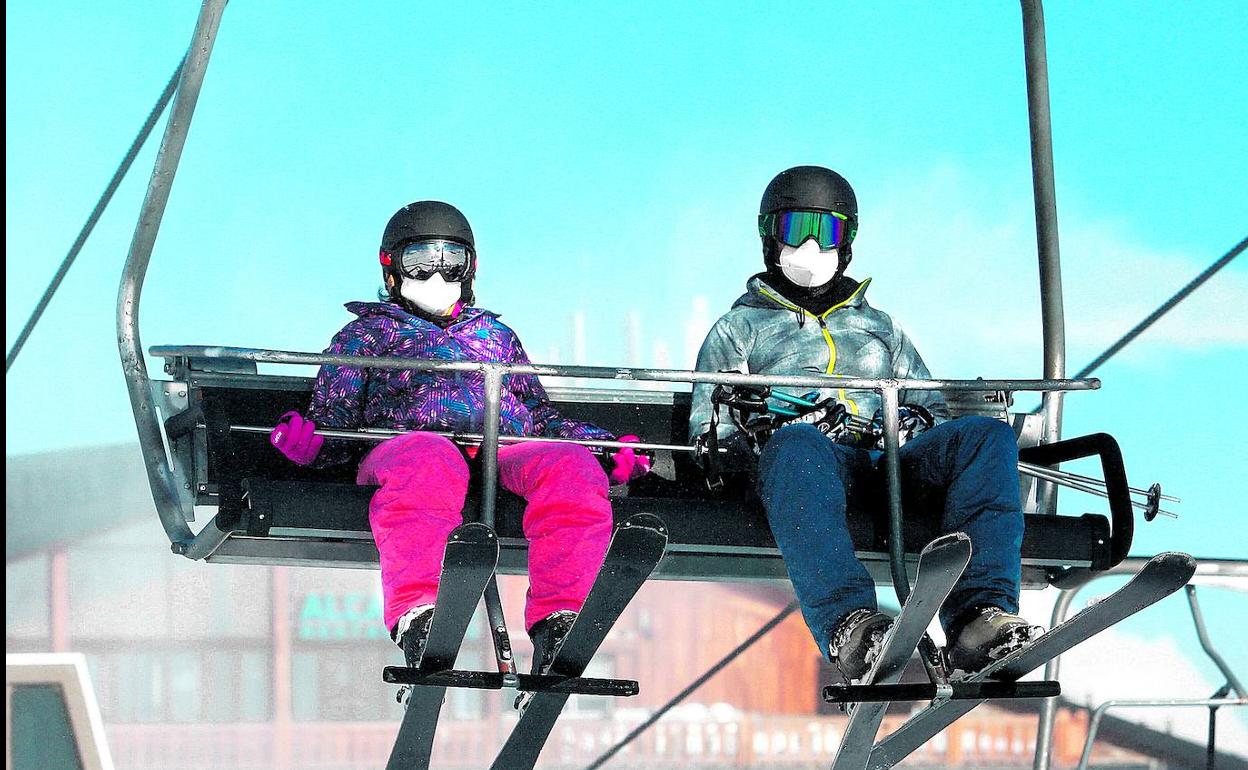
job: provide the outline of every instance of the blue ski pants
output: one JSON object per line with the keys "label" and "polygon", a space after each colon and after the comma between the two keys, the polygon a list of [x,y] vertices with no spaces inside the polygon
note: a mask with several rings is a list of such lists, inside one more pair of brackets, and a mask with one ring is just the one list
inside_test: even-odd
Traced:
{"label": "blue ski pants", "polygon": [[[873,511],[887,510],[887,484],[882,452],[835,444],[810,424],[792,424],[779,429],[766,444],[760,457],[756,486],[808,627],[826,658],[832,632],[841,619],[857,608],[877,609],[874,582],[855,555],[846,520],[846,506]],[[903,509],[905,517],[939,517],[939,533],[963,532],[971,538],[973,552],[968,566],[939,613],[945,630],[972,607],[989,604],[1017,613],[1021,577],[1020,556],[1024,524],[1020,504],[1017,443],[1011,428],[1002,421],[970,415],[940,424],[907,441],[900,449]]]}

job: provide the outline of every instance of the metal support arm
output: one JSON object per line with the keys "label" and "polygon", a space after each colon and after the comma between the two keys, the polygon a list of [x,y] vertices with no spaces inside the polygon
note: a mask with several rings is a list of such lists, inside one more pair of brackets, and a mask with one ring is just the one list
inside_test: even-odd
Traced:
{"label": "metal support arm", "polygon": [[117,326],[119,353],[155,505],[162,524],[176,552],[193,538],[187,522],[192,511],[183,509],[165,451],[160,424],[149,388],[149,379],[138,328],[141,293],[159,227],[165,210],[225,5],[227,0],[205,0],[201,8],[191,45],[182,69],[177,92],[130,247],[119,288]]}
{"label": "metal support arm", "polygon": [[[1043,337],[1044,377],[1049,378],[1064,378],[1066,363],[1063,292],[1060,262],[1046,43],[1043,7],[1041,0],[1021,0],[1030,138],[1039,268]],[[1059,392],[1044,393],[1045,442],[1052,443],[1061,439],[1063,394]],[[1039,488],[1039,507],[1041,512],[1055,512],[1056,490],[1053,484],[1042,483]]]}

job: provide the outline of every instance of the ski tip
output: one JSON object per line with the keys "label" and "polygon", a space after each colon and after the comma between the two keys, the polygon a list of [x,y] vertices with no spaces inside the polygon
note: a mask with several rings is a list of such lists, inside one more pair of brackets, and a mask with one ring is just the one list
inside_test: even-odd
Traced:
{"label": "ski tip", "polygon": [[665,522],[659,516],[648,513],[639,513],[631,516],[619,524],[618,529],[621,530],[638,528],[652,530],[666,537],[668,532]]}
{"label": "ski tip", "polygon": [[469,522],[456,527],[450,534],[448,541],[452,543],[483,544],[491,542],[497,542],[497,534],[488,526],[479,522]]}
{"label": "ski tip", "polygon": [[1196,560],[1191,555],[1181,552],[1162,552],[1149,561],[1180,572],[1185,573],[1188,580],[1194,574],[1198,565]]}
{"label": "ski tip", "polygon": [[971,547],[971,540],[969,536],[961,532],[952,533],[940,536],[934,539],[925,546],[922,552],[924,553],[945,548],[957,546],[964,547],[968,549]]}

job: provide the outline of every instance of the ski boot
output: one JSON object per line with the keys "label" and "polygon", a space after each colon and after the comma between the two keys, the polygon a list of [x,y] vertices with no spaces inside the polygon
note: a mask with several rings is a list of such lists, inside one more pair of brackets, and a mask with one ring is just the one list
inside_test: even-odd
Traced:
{"label": "ski boot", "polygon": [[[560,647],[577,617],[577,612],[569,610],[559,610],[534,624],[529,633],[534,646],[531,674],[542,675],[549,672]],[[522,714],[534,695],[533,691],[525,691],[518,694],[513,707]]]}
{"label": "ski boot", "polygon": [[885,637],[894,622],[892,617],[876,610],[862,608],[851,612],[839,622],[830,636],[829,655],[846,681],[854,685],[869,672],[874,662],[883,649]]}
{"label": "ski boot", "polygon": [[992,663],[1022,648],[1043,633],[1043,628],[1028,623],[1024,618],[1008,612],[997,606],[987,605],[974,610],[955,633],[950,634],[951,643],[948,650],[949,668],[957,675],[971,675]]}
{"label": "ski boot", "polygon": [[[407,667],[415,669],[419,667],[428,638],[434,613],[434,605],[424,605],[414,608],[400,618],[392,633],[392,637],[403,652]],[[413,687],[406,685],[399,688],[396,699],[405,708]]]}

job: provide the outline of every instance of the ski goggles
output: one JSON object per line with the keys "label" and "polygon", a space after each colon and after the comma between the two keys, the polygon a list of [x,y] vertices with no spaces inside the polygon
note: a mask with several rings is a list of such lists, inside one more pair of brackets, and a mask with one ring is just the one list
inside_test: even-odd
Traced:
{"label": "ski goggles", "polygon": [[466,279],[472,271],[473,263],[473,251],[467,246],[457,242],[442,240],[426,240],[408,243],[399,254],[398,265],[400,271],[403,275],[418,280],[426,280],[436,273],[441,274],[446,282],[460,282]]}
{"label": "ski goggles", "polygon": [[856,232],[856,222],[843,214],[832,212],[804,211],[781,211],[759,215],[759,231],[762,238],[771,237],[788,246],[797,247],[813,236],[821,250],[829,250],[852,242]]}

